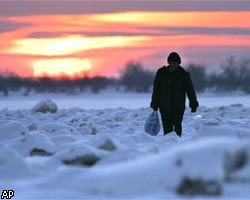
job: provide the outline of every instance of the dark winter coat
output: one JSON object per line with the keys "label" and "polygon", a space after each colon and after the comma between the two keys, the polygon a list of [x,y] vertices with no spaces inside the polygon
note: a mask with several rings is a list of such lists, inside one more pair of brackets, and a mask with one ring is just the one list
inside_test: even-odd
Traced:
{"label": "dark winter coat", "polygon": [[180,109],[185,109],[185,105],[186,93],[189,99],[189,108],[197,108],[199,105],[196,96],[194,88],[189,73],[184,70],[180,65],[175,72],[169,72],[168,67],[164,66],[157,70],[154,82],[152,98],[150,106],[155,110],[159,108],[161,112],[167,112],[171,110]]}

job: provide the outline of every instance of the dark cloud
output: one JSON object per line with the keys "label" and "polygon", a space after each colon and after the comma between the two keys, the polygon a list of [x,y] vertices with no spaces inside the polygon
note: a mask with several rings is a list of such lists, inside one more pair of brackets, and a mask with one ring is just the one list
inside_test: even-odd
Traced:
{"label": "dark cloud", "polygon": [[217,28],[195,27],[138,27],[138,31],[137,32],[115,31],[97,31],[99,32],[92,31],[76,32],[78,31],[72,32],[35,32],[26,37],[31,38],[52,38],[59,37],[67,35],[79,35],[91,37],[96,37],[117,36],[146,36],[144,35],[151,36],[163,36],[184,35],[191,35],[195,34],[202,35],[250,35],[250,28]]}
{"label": "dark cloud", "polygon": [[250,1],[246,0],[228,1],[230,0],[205,0],[201,1],[183,0],[176,1],[170,0],[107,0],[52,0],[4,0],[0,2],[0,15],[3,16],[33,15],[50,14],[76,14],[99,13],[119,12],[124,11],[139,11],[137,10],[146,11],[250,11]]}
{"label": "dark cloud", "polygon": [[15,22],[5,21],[1,21],[0,19],[0,33],[2,33],[16,30],[20,28],[22,28],[28,25],[29,24]]}
{"label": "dark cloud", "polygon": [[[206,35],[249,35],[250,33],[250,28],[224,28],[202,27],[149,27],[144,29],[151,31],[152,30],[158,30],[159,32],[154,34],[162,36],[167,35],[165,36],[174,35],[189,35],[193,34]],[[147,33],[147,31],[144,31],[144,33]]]}
{"label": "dark cloud", "polygon": [[[27,36],[29,38],[53,38],[60,37],[64,35],[66,35],[69,33],[61,32],[34,32]],[[74,32],[73,34],[75,34]]]}
{"label": "dark cloud", "polygon": [[156,34],[143,32],[143,30],[139,31],[138,29],[138,32],[134,32],[118,31],[114,32],[104,31],[97,31],[99,32],[92,31],[76,32],[78,31],[70,32],[35,32],[26,37],[31,38],[52,38],[65,36],[70,35],[80,35],[88,37],[102,37],[121,36],[139,36],[143,35],[144,36],[145,34],[149,36],[159,36],[164,34]]}

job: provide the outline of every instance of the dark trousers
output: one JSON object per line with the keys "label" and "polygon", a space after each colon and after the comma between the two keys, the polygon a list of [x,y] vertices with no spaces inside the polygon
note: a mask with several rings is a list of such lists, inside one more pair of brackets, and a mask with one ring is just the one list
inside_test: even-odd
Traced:
{"label": "dark trousers", "polygon": [[175,131],[178,136],[181,137],[182,131],[182,123],[184,111],[186,109],[173,109],[169,111],[161,111],[161,117],[163,126],[164,134],[165,135],[173,131]]}

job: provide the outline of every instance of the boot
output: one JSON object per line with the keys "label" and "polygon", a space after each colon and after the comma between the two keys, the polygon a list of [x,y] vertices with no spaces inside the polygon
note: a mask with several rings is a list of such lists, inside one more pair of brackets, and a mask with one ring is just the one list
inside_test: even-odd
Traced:
{"label": "boot", "polygon": [[175,131],[178,136],[181,137],[182,133],[182,128],[178,126],[179,127],[175,127]]}
{"label": "boot", "polygon": [[173,132],[173,128],[168,128],[170,129],[164,130],[164,136],[172,132]]}

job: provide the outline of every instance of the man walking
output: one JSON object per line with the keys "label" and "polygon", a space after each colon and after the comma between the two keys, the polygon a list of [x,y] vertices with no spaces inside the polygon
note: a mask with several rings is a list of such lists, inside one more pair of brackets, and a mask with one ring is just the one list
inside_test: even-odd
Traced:
{"label": "man walking", "polygon": [[167,61],[169,66],[164,66],[159,69],[158,70],[155,77],[153,88],[152,100],[151,101],[150,106],[153,110],[157,111],[159,107],[161,115],[164,133],[164,136],[170,132],[175,131],[178,136],[181,137],[182,131],[182,124],[183,116],[185,109],[185,105],[186,93],[189,100],[189,107],[191,108],[191,112],[196,112],[197,108],[199,104],[197,100],[195,91],[189,73],[184,70],[180,65],[181,63],[181,59],[177,52],[173,52],[169,54]]}

